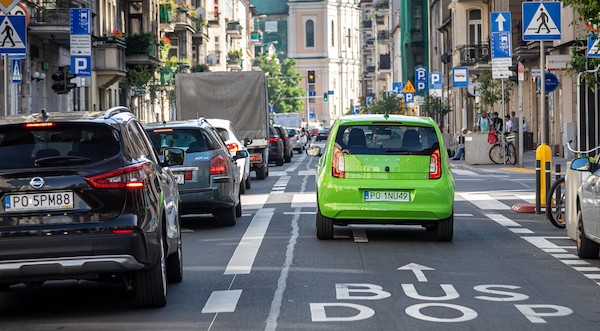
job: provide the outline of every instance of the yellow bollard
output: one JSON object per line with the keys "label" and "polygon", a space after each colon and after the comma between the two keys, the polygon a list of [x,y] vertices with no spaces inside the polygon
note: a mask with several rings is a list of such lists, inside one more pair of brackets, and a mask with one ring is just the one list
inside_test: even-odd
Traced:
{"label": "yellow bollard", "polygon": [[536,150],[536,160],[540,160],[540,170],[539,183],[536,183],[540,189],[539,192],[539,196],[536,196],[536,201],[540,201],[541,206],[545,206],[546,202],[546,193],[552,183],[546,183],[546,162],[549,162],[549,166],[548,170],[552,171],[551,170],[552,154],[551,148],[545,144],[541,144]]}

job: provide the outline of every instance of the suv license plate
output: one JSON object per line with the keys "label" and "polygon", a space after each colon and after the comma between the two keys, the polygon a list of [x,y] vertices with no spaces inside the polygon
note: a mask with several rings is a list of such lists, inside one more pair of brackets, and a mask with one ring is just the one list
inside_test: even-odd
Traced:
{"label": "suv license plate", "polygon": [[177,184],[184,184],[185,182],[184,174],[181,174],[175,173],[174,176],[176,180]]}
{"label": "suv license plate", "polygon": [[5,211],[9,212],[16,211],[54,210],[74,209],[74,196],[73,192],[54,192],[52,193],[20,194],[21,195],[5,195]]}
{"label": "suv license plate", "polygon": [[364,201],[367,202],[410,202],[410,196],[409,192],[405,191],[364,191]]}

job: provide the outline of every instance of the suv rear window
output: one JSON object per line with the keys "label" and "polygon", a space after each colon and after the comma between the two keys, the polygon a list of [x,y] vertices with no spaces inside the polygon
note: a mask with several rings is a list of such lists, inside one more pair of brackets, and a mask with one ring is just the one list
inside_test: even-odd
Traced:
{"label": "suv rear window", "polygon": [[22,125],[14,126],[0,126],[0,160],[0,169],[10,169],[40,167],[74,165],[96,162],[115,156],[120,152],[119,134],[107,125],[88,123],[48,123],[48,126],[44,126],[28,128]]}
{"label": "suv rear window", "polygon": [[148,131],[148,133],[153,145],[156,150],[160,151],[165,147],[177,147],[182,149],[189,153],[194,152],[204,152],[210,149],[207,144],[201,130],[195,129],[156,129]]}
{"label": "suv rear window", "polygon": [[344,150],[352,154],[365,154],[374,155],[397,154],[420,154],[424,155],[431,154],[434,150],[439,148],[439,143],[435,129],[431,127],[381,124],[383,125],[376,125],[340,126],[336,135],[336,142]]}

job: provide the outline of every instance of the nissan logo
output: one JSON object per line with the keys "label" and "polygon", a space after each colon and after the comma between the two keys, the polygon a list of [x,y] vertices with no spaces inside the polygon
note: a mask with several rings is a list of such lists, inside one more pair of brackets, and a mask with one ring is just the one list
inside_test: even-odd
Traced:
{"label": "nissan logo", "polygon": [[30,182],[31,187],[35,189],[40,189],[45,183],[44,179],[40,177],[35,177],[31,179]]}

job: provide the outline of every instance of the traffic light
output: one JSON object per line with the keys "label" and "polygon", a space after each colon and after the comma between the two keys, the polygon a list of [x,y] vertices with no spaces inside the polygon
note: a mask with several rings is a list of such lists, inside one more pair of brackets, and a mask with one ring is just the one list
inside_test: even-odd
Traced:
{"label": "traffic light", "polygon": [[509,76],[509,80],[514,82],[517,83],[518,83],[518,64],[515,64],[508,67],[508,69],[514,73],[513,75]]}
{"label": "traffic light", "polygon": [[64,94],[68,93],[68,89],[65,85],[65,75],[66,73],[59,68],[59,71],[55,72],[52,76],[52,80],[54,81],[52,88],[56,94]]}
{"label": "traffic light", "polygon": [[71,78],[72,79],[76,77],[76,74],[68,72],[66,72],[65,75],[65,87],[67,91],[67,92],[76,87],[78,86],[76,84],[71,82]]}
{"label": "traffic light", "polygon": [[326,102],[328,101],[328,92],[324,92],[323,97],[323,101]]}
{"label": "traffic light", "polygon": [[315,72],[314,70],[310,70],[307,72],[308,82],[310,84],[314,84],[315,82]]}

